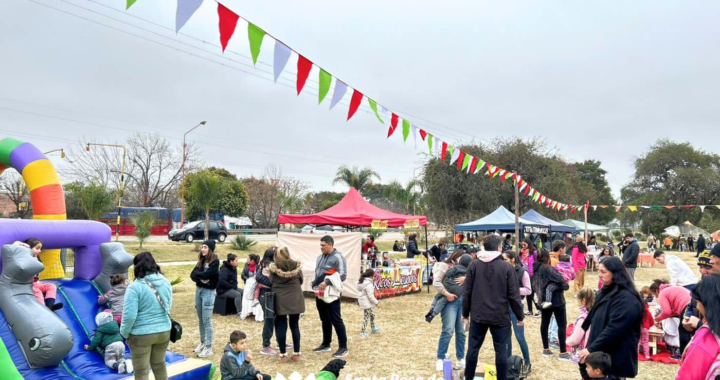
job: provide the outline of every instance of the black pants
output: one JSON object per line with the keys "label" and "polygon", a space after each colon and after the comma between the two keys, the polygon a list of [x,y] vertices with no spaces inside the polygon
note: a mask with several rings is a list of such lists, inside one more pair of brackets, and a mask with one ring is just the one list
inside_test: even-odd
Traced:
{"label": "black pants", "polygon": [[[267,312],[265,312],[264,324],[262,334],[262,341],[263,339],[262,346],[265,347],[270,347],[271,344],[269,340],[273,337],[274,323],[275,318],[267,318]],[[265,305],[265,296],[264,294],[260,296],[260,300],[261,305]]]}
{"label": "black pants", "polygon": [[339,344],[339,348],[347,349],[347,340],[346,329],[341,314],[341,300],[339,299],[329,304],[318,298],[316,298],[316,306],[321,320],[323,336],[322,346],[330,346],[332,339],[332,334],[333,326],[338,337]]}
{"label": "black pants", "polygon": [[276,317],[274,321],[276,338],[279,346],[280,354],[286,354],[286,340],[288,324],[289,323],[293,341],[293,348],[295,353],[300,353],[300,343],[301,335],[299,327],[299,314],[289,315],[290,316],[281,315]]}
{"label": "black pants", "polygon": [[548,332],[552,314],[554,314],[556,322],[558,326],[558,337],[561,354],[566,352],[566,335],[567,319],[565,305],[545,309],[542,309],[541,328],[542,341],[544,349],[548,349],[549,345]]}
{"label": "black pants", "polygon": [[217,297],[230,298],[232,298],[236,307],[237,313],[239,315],[242,308],[243,292],[242,288],[237,290],[229,290]]}
{"label": "black pants", "polygon": [[[249,374],[247,374],[241,377],[232,379],[233,380],[257,380],[257,377]],[[271,380],[272,378],[271,376],[266,374],[262,374],[263,380]]]}
{"label": "black pants", "polygon": [[466,380],[470,380],[474,379],[477,366],[479,353],[488,331],[490,330],[493,342],[495,353],[495,364],[497,372],[497,380],[507,380],[508,358],[508,347],[511,336],[511,324],[504,326],[489,325],[471,322],[469,345],[466,358],[466,363],[465,376]]}
{"label": "black pants", "polygon": [[534,290],[533,290],[530,295],[526,296],[528,306],[528,310],[532,315],[533,313],[534,293]]}
{"label": "black pants", "polygon": [[[689,343],[694,334],[694,332],[687,331],[682,325],[682,322],[678,328],[679,331],[680,351],[682,354]],[[681,319],[682,321],[682,316]]]}

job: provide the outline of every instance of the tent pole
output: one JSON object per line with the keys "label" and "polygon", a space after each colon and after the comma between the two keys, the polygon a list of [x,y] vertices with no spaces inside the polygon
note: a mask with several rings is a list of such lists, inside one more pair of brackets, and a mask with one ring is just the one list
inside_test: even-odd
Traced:
{"label": "tent pole", "polygon": [[589,239],[588,238],[588,218],[589,204],[589,200],[588,200],[585,206],[584,218],[585,220],[585,234],[584,239],[585,237],[585,242],[587,243]]}
{"label": "tent pole", "polygon": [[515,209],[515,233],[516,239],[517,247],[518,251],[520,247],[520,243],[519,220],[519,196],[518,181],[515,173],[514,172],[515,183],[514,181]]}
{"label": "tent pole", "polygon": [[426,272],[428,276],[428,280],[427,289],[428,293],[430,293],[430,283],[429,262],[429,256],[428,241],[427,222],[426,223],[425,228],[426,248]]}

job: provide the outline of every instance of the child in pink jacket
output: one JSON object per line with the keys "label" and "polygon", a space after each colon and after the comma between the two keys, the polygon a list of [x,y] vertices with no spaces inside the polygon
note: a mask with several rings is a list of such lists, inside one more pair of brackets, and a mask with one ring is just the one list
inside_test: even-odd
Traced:
{"label": "child in pink jacket", "polygon": [[588,335],[589,337],[590,329],[589,327],[588,331],[583,330],[582,326],[585,320],[588,316],[589,312],[593,305],[595,300],[595,292],[586,288],[582,288],[577,295],[578,303],[580,306],[580,314],[574,323],[574,327],[571,336],[567,338],[566,343],[567,346],[572,347],[571,352],[571,361],[578,363],[579,361],[578,352],[586,348]]}
{"label": "child in pink jacket", "polygon": [[[39,275],[36,275],[33,279],[33,285],[32,287],[34,295],[39,302],[45,305],[53,311],[59,310],[63,307],[63,303],[56,303],[57,288],[54,284],[42,282],[39,281]],[[15,242],[16,245],[24,246],[31,249],[33,256],[39,259],[39,256],[42,250],[43,244],[39,239],[32,238],[22,242]]]}
{"label": "child in pink jacket", "polygon": [[702,280],[693,291],[693,296],[697,301],[697,308],[705,318],[703,326],[698,329],[683,355],[680,369],[675,380],[705,380],[710,375],[710,371],[714,371],[713,375],[718,375],[718,367],[715,363],[720,352],[720,346],[717,333],[720,332],[720,316],[717,312],[720,308],[720,275],[709,275]]}

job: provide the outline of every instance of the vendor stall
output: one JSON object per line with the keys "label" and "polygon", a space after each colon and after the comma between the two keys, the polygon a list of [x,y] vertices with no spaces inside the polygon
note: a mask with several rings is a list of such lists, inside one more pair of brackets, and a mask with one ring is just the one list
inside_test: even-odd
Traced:
{"label": "vendor stall", "polygon": [[[511,232],[515,232],[515,222],[516,216],[504,207],[501,206],[490,214],[475,221],[462,224],[455,225],[455,231],[490,231]],[[520,241],[525,235],[534,234],[548,234],[550,231],[550,226],[546,223],[540,223],[520,217],[518,220],[520,235]]]}
{"label": "vendor stall", "polygon": [[564,241],[565,235],[574,232],[574,228],[568,226],[544,216],[532,209],[521,216],[521,218],[540,224],[547,225],[549,226],[549,234],[546,234],[546,240],[550,244],[555,241],[558,240]]}
{"label": "vendor stall", "polygon": [[[375,291],[375,297],[379,299],[422,291],[422,282],[427,274],[426,269],[426,264],[424,260],[402,259],[388,267],[381,267],[373,268],[375,272],[373,280]],[[361,266],[362,272],[370,267],[370,261],[364,260]]]}

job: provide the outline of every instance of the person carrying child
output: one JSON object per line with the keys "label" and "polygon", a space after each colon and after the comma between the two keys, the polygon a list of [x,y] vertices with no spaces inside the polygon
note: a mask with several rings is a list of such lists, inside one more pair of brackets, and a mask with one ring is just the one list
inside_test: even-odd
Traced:
{"label": "person carrying child", "polygon": [[578,303],[580,306],[580,314],[576,319],[573,325],[573,333],[566,339],[566,344],[572,348],[571,355],[571,361],[575,363],[579,363],[579,359],[578,352],[585,348],[587,344],[587,338],[589,335],[589,328],[587,332],[581,327],[587,318],[595,300],[595,292],[587,288],[583,288],[578,292],[577,297]]}
{"label": "person carrying child", "polygon": [[[461,256],[458,264],[446,272],[444,277],[443,284],[447,292],[457,296],[459,298],[463,293],[463,286],[457,283],[456,279],[465,277],[467,269],[472,262],[472,256],[465,254],[463,250],[458,250],[462,256]],[[429,312],[425,316],[425,318],[428,323],[432,322],[433,318],[441,313],[448,301],[448,298],[438,293],[434,298]]]}
{"label": "person carrying child", "polygon": [[120,334],[119,326],[114,319],[112,314],[107,312],[100,312],[95,318],[97,327],[91,341],[90,345],[84,345],[85,350],[89,351],[93,351],[99,348],[103,351],[105,364],[106,366],[115,370],[120,374],[133,373],[132,361],[125,361],[125,345]]}
{"label": "person carrying child", "polygon": [[98,297],[98,304],[103,305],[109,302],[111,307],[110,311],[119,327],[121,325],[123,309],[124,307],[124,299],[127,288],[127,284],[125,276],[121,274],[116,274],[111,279],[111,284],[112,288],[104,294]]}
{"label": "person carrying child", "polygon": [[[32,289],[36,299],[42,304],[46,305],[51,311],[56,311],[63,308],[63,303],[56,303],[57,287],[53,284],[39,281],[39,274],[34,276]],[[13,244],[29,248],[30,248],[34,257],[41,261],[39,257],[43,247],[43,244],[41,240],[35,238],[31,238],[23,242],[16,242]]]}
{"label": "person carrying child", "polygon": [[220,364],[221,380],[272,380],[270,375],[260,373],[251,363],[252,357],[250,353],[246,351],[247,345],[246,341],[247,337],[245,333],[236,329],[230,335],[229,343],[225,348]]}
{"label": "person carrying child", "polygon": [[[559,261],[555,269],[559,273],[561,274],[565,282],[568,284],[575,279],[576,273],[570,261],[571,261],[570,257],[566,254],[560,254],[559,257]],[[545,290],[544,301],[541,305],[542,309],[547,309],[553,306],[550,300],[552,299],[552,295],[559,287],[556,283],[549,282]]]}
{"label": "person carrying child", "polygon": [[374,294],[374,286],[373,279],[375,272],[373,269],[367,269],[362,274],[357,287],[359,295],[358,296],[358,302],[360,307],[364,312],[364,319],[361,331],[360,336],[367,338],[369,335],[365,332],[369,320],[371,327],[371,332],[374,333],[381,331],[381,329],[375,327],[375,314],[373,310],[374,307],[379,307],[379,303]]}

